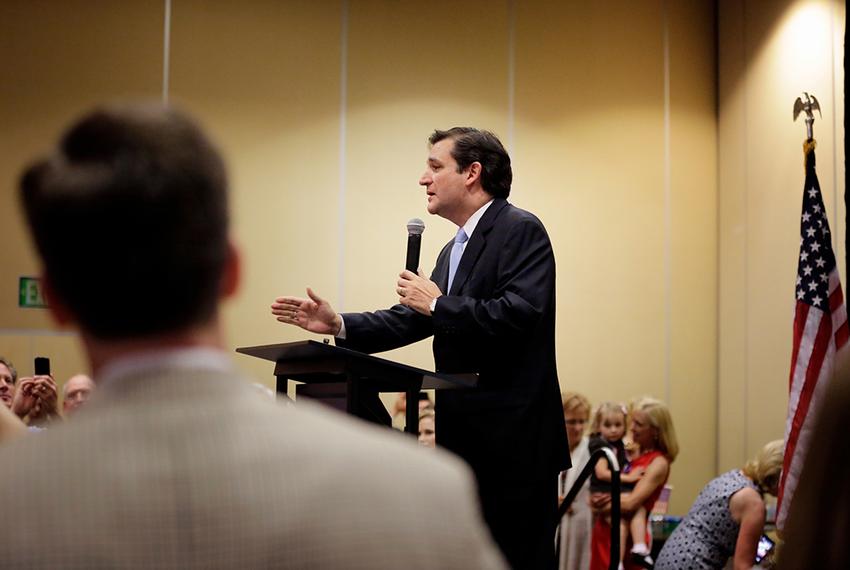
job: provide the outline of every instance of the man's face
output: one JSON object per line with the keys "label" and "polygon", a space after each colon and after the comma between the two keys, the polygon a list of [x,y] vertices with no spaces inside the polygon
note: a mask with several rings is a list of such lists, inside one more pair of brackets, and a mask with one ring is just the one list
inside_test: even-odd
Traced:
{"label": "man's face", "polygon": [[14,384],[11,372],[6,365],[0,363],[0,399],[6,407],[11,408],[14,389]]}
{"label": "man's face", "polygon": [[419,184],[425,187],[427,196],[427,209],[430,214],[435,214],[454,222],[455,214],[461,209],[466,193],[465,181],[467,177],[467,171],[457,173],[457,163],[451,155],[455,140],[449,139],[444,139],[432,145],[426,164],[426,169],[419,180]]}
{"label": "man's face", "polygon": [[63,410],[66,415],[74,412],[88,400],[94,388],[94,383],[88,376],[82,375],[77,375],[68,380],[65,386],[63,402]]}

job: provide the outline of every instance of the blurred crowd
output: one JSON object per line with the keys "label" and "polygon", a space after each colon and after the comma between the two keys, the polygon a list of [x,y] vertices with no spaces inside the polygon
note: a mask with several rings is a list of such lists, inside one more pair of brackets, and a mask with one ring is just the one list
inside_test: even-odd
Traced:
{"label": "blurred crowd", "polygon": [[95,389],[95,384],[87,374],[77,374],[69,378],[62,386],[60,403],[60,391],[52,375],[36,375],[19,377],[17,369],[9,359],[0,356],[0,398],[3,404],[0,416],[2,423],[0,430],[0,440],[15,436],[25,431],[39,431],[47,428],[54,422],[69,418],[83,407]]}

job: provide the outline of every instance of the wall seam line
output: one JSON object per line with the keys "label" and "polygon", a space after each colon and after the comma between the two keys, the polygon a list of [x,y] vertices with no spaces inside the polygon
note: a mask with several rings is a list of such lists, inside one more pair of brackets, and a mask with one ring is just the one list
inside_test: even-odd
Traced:
{"label": "wall seam line", "polygon": [[515,128],[515,63],[516,19],[516,5],[514,0],[508,0],[508,106],[508,151],[513,155],[515,142],[514,140]]}
{"label": "wall seam line", "polygon": [[171,22],[172,4],[171,0],[164,0],[163,44],[163,57],[162,80],[162,100],[163,104],[168,104],[169,99],[170,81],[170,49],[171,27]]}
{"label": "wall seam line", "polygon": [[671,375],[672,351],[672,235],[672,188],[671,165],[671,106],[670,83],[670,49],[669,26],[669,3],[665,0],[662,4],[663,20],[662,24],[664,113],[663,121],[664,137],[663,161],[664,165],[664,320],[664,377],[665,401],[671,406],[672,385]]}
{"label": "wall seam line", "polygon": [[336,304],[341,312],[345,308],[345,245],[346,223],[346,179],[347,157],[346,149],[347,131],[347,88],[349,16],[349,0],[343,0],[342,5],[340,37],[340,96],[339,119],[339,167],[337,229],[338,233],[337,254],[337,299]]}
{"label": "wall seam line", "polygon": [[[743,206],[744,222],[744,230],[743,234],[744,250],[743,258],[744,262],[744,309],[743,314],[744,324],[743,353],[744,359],[743,406],[743,452],[739,462],[743,465],[746,461],[748,455],[747,450],[749,443],[749,315],[750,304],[749,279],[749,265],[748,261],[749,249],[749,182],[746,167],[748,163],[748,145],[749,141],[748,124],[749,93],[748,86],[748,78],[745,73],[743,79],[744,122],[743,126],[744,202]],[[747,0],[743,0],[741,4],[742,14],[742,46],[745,70],[748,64],[747,41]]]}

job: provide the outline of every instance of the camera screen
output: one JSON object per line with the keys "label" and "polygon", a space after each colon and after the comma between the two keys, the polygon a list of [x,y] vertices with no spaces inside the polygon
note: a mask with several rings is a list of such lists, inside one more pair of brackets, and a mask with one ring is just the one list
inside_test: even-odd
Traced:
{"label": "camera screen", "polygon": [[770,552],[774,545],[774,541],[767,536],[766,535],[762,535],[759,540],[757,547],[757,551],[755,561],[756,563],[760,563]]}

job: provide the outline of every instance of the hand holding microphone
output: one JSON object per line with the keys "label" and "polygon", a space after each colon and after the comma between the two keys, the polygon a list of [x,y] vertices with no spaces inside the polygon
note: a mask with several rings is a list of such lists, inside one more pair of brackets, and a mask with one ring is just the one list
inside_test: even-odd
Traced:
{"label": "hand holding microphone", "polygon": [[397,291],[400,303],[428,316],[431,316],[431,302],[442,294],[438,286],[423,275],[418,271],[421,245],[421,237],[425,227],[422,219],[414,218],[407,223],[408,235],[407,253],[405,269],[400,275],[397,285]]}

